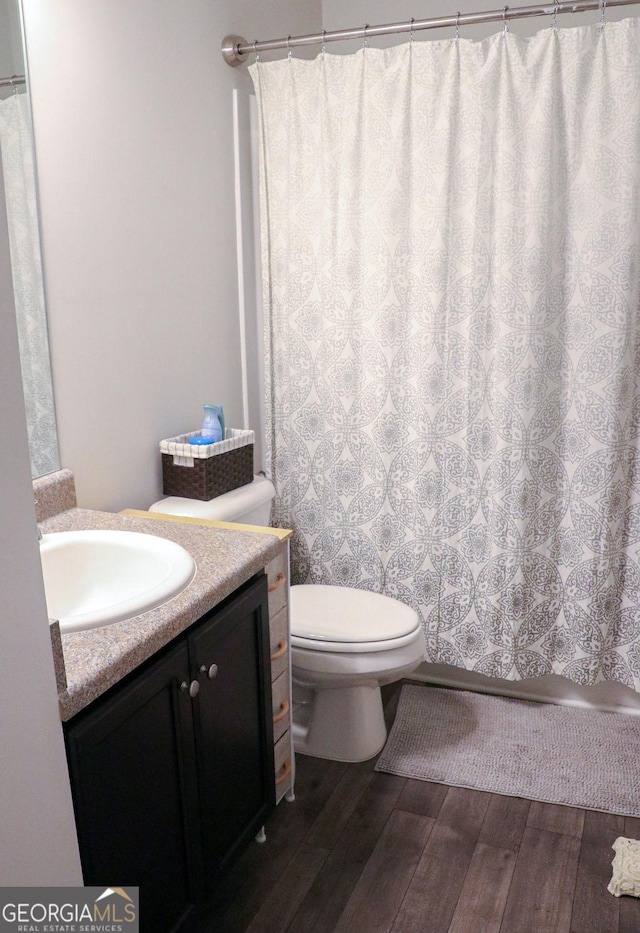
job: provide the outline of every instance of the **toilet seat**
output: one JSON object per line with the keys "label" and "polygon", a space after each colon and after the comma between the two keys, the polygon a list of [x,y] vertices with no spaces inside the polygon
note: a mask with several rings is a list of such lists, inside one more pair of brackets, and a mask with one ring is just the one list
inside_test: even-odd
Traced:
{"label": "toilet seat", "polygon": [[420,621],[416,612],[408,606],[384,595],[354,588],[312,584],[291,586],[291,640],[292,646],[309,650],[339,653],[362,653],[374,651],[388,651],[412,642],[420,630]]}

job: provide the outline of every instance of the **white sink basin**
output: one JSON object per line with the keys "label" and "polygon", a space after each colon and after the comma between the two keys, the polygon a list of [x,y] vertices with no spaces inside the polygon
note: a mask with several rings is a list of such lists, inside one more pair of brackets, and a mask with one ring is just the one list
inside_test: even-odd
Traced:
{"label": "white sink basin", "polygon": [[44,535],[41,542],[41,555],[48,615],[59,620],[61,633],[81,631],[128,619],[161,605],[180,593],[194,578],[196,564],[184,548],[172,541],[152,535],[134,532],[93,530],[63,532]]}

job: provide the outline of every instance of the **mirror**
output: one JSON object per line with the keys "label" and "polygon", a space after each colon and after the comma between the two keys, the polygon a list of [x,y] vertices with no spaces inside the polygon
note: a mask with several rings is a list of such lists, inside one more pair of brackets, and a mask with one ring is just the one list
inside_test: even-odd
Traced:
{"label": "mirror", "polygon": [[32,478],[60,469],[42,270],[30,108],[26,82],[11,80],[16,76],[25,76],[25,68],[19,0],[0,0],[0,144],[2,155],[2,179],[5,189],[13,281],[31,462]]}

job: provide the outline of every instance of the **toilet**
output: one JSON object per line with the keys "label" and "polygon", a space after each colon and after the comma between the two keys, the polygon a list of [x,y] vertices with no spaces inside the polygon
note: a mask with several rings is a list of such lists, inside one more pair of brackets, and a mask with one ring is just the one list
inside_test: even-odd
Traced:
{"label": "toilet", "polygon": [[[424,636],[418,615],[413,609],[390,597],[360,589],[316,584],[291,586],[290,609],[294,749],[301,754],[348,762],[370,759],[382,749],[387,735],[380,688],[412,673],[423,659],[425,649]],[[271,501],[276,490],[266,477],[256,476],[253,482],[208,501],[169,497],[154,503],[148,511],[268,527]]]}
{"label": "toilet", "polygon": [[313,584],[293,586],[291,590],[291,638],[293,689],[293,733],[295,750],[305,754],[342,761],[355,762],[371,758],[382,749],[387,735],[380,688],[412,673],[423,659],[425,646],[421,624],[415,611],[401,602],[383,595],[355,588]]}

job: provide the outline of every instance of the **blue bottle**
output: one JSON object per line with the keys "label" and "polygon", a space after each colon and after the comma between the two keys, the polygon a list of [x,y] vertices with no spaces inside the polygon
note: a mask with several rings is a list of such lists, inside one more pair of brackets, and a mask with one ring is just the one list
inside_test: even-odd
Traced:
{"label": "blue bottle", "polygon": [[201,437],[205,438],[210,438],[209,443],[220,442],[223,438],[223,434],[218,412],[220,406],[205,404],[204,407],[205,416],[202,424]]}
{"label": "blue bottle", "polygon": [[223,409],[223,405],[211,405],[210,408],[212,408],[218,418],[219,423],[221,430],[221,438],[222,440],[226,439],[225,421]]}

